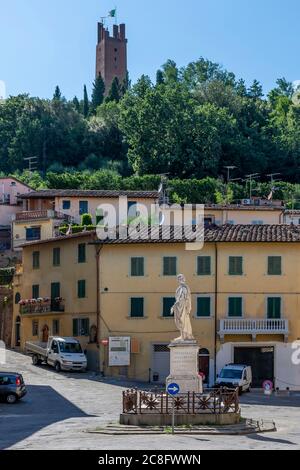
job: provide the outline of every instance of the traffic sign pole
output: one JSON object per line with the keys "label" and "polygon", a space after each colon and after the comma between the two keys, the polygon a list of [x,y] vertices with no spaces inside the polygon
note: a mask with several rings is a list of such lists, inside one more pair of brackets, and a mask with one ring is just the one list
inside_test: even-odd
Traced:
{"label": "traffic sign pole", "polygon": [[176,434],[175,433],[175,396],[180,392],[180,388],[178,384],[176,383],[172,383],[167,386],[167,392],[172,398],[172,435]]}

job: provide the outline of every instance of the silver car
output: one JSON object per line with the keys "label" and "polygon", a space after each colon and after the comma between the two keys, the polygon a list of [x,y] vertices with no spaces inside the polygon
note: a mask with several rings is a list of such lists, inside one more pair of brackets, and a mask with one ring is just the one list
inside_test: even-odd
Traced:
{"label": "silver car", "polygon": [[14,404],[18,400],[22,398],[27,392],[24,381],[22,375],[18,373],[6,372],[0,372],[0,399],[5,400],[9,404]]}

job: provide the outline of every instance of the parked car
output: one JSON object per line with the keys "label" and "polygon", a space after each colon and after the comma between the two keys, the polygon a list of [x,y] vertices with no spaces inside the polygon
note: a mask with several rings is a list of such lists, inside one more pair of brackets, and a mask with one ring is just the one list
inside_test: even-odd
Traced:
{"label": "parked car", "polygon": [[238,388],[240,393],[245,392],[249,392],[251,388],[252,380],[252,370],[250,366],[244,365],[232,364],[228,364],[223,367],[220,373],[217,378],[216,383],[216,387],[223,387]]}
{"label": "parked car", "polygon": [[85,371],[87,367],[87,358],[85,353],[82,349],[80,343],[77,339],[70,337],[61,337],[55,336],[49,338],[48,343],[26,341],[25,345],[27,353],[32,356],[32,361],[34,365],[38,365],[42,363],[45,363],[55,368],[56,372],[65,371]]}
{"label": "parked car", "polygon": [[24,396],[27,392],[24,381],[22,375],[18,373],[4,372],[0,372],[0,398],[5,401],[9,404],[13,404]]}

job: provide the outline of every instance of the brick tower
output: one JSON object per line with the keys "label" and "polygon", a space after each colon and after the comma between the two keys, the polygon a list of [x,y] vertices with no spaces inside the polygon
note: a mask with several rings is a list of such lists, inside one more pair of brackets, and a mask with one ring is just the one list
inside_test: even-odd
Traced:
{"label": "brick tower", "polygon": [[127,74],[127,41],[125,31],[125,24],[115,25],[113,27],[113,36],[110,36],[109,30],[104,27],[103,23],[98,23],[98,42],[96,50],[96,78],[100,73],[105,83],[105,95],[109,93],[112,81],[117,76],[121,85],[126,78]]}

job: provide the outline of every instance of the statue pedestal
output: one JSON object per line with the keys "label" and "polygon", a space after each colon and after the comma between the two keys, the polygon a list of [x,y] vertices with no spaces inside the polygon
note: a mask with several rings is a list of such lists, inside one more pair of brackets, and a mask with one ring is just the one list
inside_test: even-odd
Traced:
{"label": "statue pedestal", "polygon": [[169,345],[170,351],[170,374],[166,380],[166,385],[173,383],[177,383],[180,388],[180,393],[194,392],[203,393],[203,388],[202,379],[199,375],[198,366],[198,359],[199,347],[196,341],[192,341],[173,342]]}

